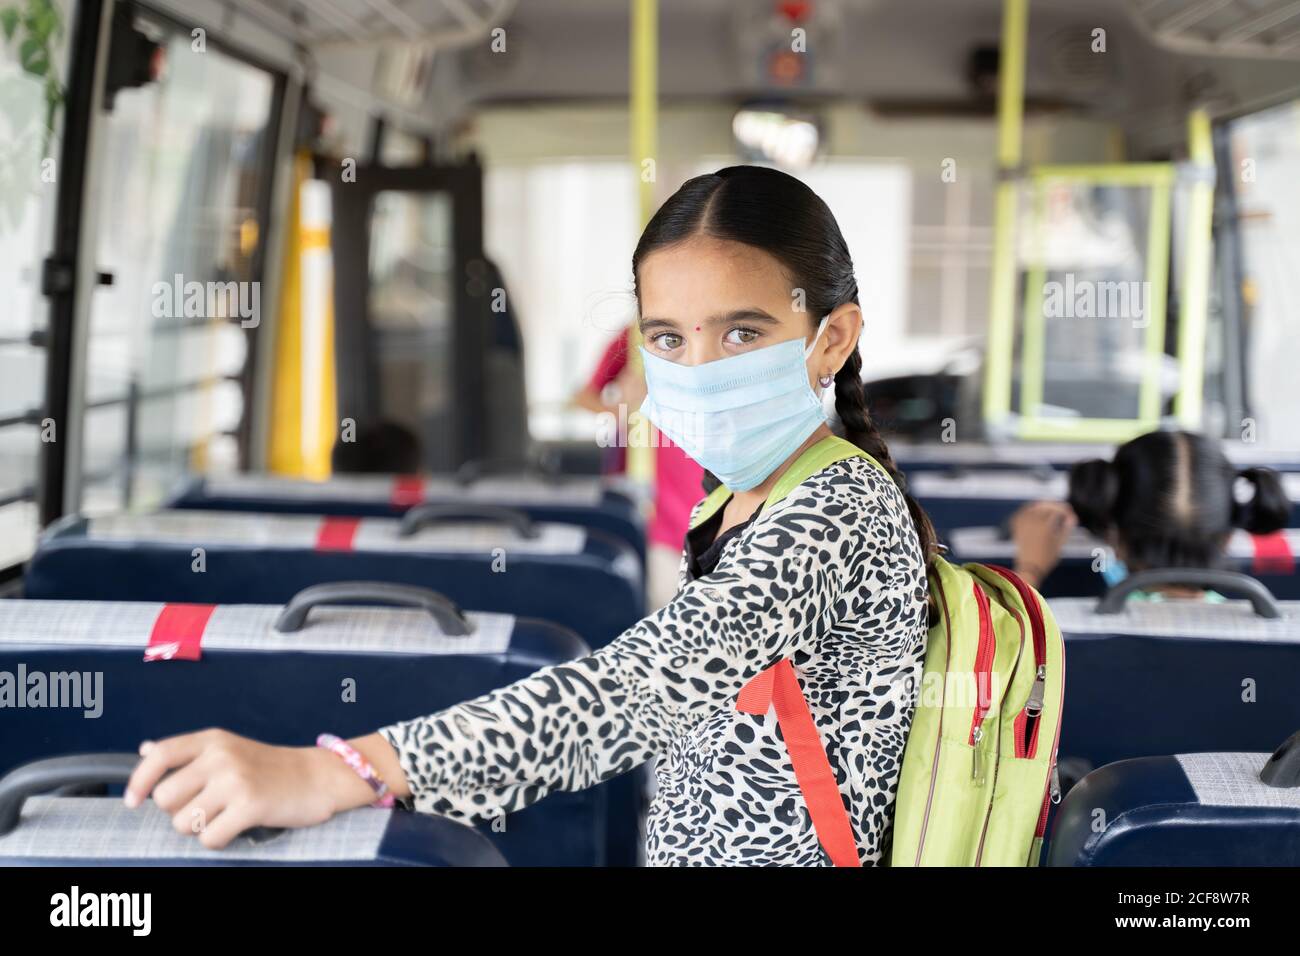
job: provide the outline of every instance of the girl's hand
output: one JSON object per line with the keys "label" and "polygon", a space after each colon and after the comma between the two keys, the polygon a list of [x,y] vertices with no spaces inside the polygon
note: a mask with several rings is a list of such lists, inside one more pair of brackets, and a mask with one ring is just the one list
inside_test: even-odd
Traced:
{"label": "girl's hand", "polygon": [[137,807],[152,793],[155,803],[171,816],[176,831],[197,836],[204,847],[220,849],[242,832],[254,826],[301,827],[323,823],[336,813],[373,802],[373,791],[339,757],[323,749],[272,746],[214,729],[141,744],[142,759],[127,784],[125,799],[127,807]]}
{"label": "girl's hand", "polygon": [[1018,574],[1034,587],[1039,587],[1054,567],[1058,564],[1062,548],[1077,524],[1077,518],[1068,504],[1056,501],[1040,501],[1025,504],[1015,512],[1010,520],[1011,534],[1016,547],[1015,568]]}

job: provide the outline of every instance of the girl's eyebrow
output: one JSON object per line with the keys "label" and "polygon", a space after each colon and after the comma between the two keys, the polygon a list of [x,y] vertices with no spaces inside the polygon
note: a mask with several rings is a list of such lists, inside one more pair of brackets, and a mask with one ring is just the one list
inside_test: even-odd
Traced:
{"label": "girl's eyebrow", "polygon": [[779,325],[781,321],[764,310],[756,307],[750,307],[717,314],[706,320],[709,325],[726,325],[741,321],[747,321],[770,325]]}
{"label": "girl's eyebrow", "polygon": [[[728,325],[736,322],[745,321],[774,326],[780,324],[780,320],[761,308],[749,307],[716,314],[706,319],[704,323],[711,326]],[[662,328],[676,331],[679,327],[679,321],[664,317],[641,317],[639,321],[639,328],[643,334],[650,329]]]}
{"label": "girl's eyebrow", "polygon": [[659,329],[664,329],[672,331],[676,331],[678,327],[677,323],[673,320],[659,317],[641,317],[638,321],[638,327],[643,336],[650,330]]}

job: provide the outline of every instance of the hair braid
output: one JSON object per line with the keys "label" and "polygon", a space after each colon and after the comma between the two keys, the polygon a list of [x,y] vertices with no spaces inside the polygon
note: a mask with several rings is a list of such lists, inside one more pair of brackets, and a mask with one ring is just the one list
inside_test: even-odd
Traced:
{"label": "hair braid", "polygon": [[938,549],[937,535],[927,514],[908,492],[905,477],[899,472],[888,447],[870,414],[861,380],[861,355],[855,348],[835,376],[835,408],[844,430],[844,437],[876,460],[887,472],[903,495],[914,524],[924,561],[928,565]]}

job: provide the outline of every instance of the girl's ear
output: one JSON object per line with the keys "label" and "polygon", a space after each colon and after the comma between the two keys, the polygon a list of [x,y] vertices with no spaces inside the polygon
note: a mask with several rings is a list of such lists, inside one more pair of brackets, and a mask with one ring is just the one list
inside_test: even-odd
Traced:
{"label": "girl's ear", "polygon": [[858,347],[863,321],[860,307],[854,303],[844,303],[831,311],[819,347],[821,355],[814,355],[814,359],[818,364],[814,371],[819,375],[824,370],[833,376],[841,369],[850,354]]}

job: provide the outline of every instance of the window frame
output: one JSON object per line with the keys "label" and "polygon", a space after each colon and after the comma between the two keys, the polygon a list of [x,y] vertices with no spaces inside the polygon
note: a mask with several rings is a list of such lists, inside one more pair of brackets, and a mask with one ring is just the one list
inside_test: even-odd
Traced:
{"label": "window frame", "polygon": [[[85,415],[90,408],[147,401],[175,391],[198,391],[212,384],[210,378],[152,392],[141,391],[105,401],[87,402],[80,370],[84,369],[91,300],[99,275],[84,260],[92,254],[96,223],[90,164],[97,132],[105,117],[102,60],[110,55],[112,3],[77,3],[72,25],[58,189],[54,218],[54,240],[43,265],[42,292],[50,302],[47,324],[45,398],[41,408],[33,410],[36,422],[47,417],[60,424],[60,441],[42,443],[34,491],[38,506],[38,524],[42,529],[63,516],[72,504],[71,496],[86,483],[81,448],[70,454],[69,445],[81,442]],[[207,47],[235,61],[266,74],[271,81],[271,99],[257,166],[259,185],[254,204],[260,238],[250,266],[250,281],[264,282],[267,277],[274,197],[281,171],[277,163],[290,79],[286,71],[211,32],[205,25]],[[242,466],[251,460],[259,338],[256,329],[247,329],[244,365],[237,377],[244,404],[235,436]],[[169,32],[184,35],[201,26],[147,3],[132,3],[133,12]],[[114,470],[129,477],[135,469],[130,427],[122,460]],[[76,417],[76,428],[66,427]]]}

